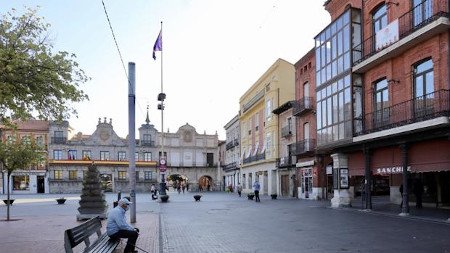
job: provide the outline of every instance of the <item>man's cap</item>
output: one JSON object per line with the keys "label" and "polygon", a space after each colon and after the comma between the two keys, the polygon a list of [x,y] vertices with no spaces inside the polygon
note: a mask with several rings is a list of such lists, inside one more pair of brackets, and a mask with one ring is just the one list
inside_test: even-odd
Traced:
{"label": "man's cap", "polygon": [[131,202],[126,198],[125,197],[123,198],[118,201],[118,205],[123,205],[124,204],[129,205],[133,203]]}

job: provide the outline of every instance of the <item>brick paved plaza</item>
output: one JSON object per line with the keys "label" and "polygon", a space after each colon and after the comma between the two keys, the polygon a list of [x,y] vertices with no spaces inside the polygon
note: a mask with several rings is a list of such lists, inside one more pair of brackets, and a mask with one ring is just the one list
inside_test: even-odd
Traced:
{"label": "brick paved plaza", "polygon": [[[194,202],[193,193],[179,194],[170,191],[170,199],[168,203],[159,203],[151,200],[148,194],[138,194],[137,221],[135,225],[141,229],[141,235],[136,245],[149,252],[173,253],[178,252],[334,252],[450,252],[450,224],[443,219],[429,218],[401,217],[392,212],[364,212],[357,209],[331,209],[328,202],[287,199],[270,200],[267,196],[263,196],[259,204],[244,197],[239,198],[236,194],[205,192],[200,202]],[[76,216],[79,196],[73,195],[64,195],[68,199],[64,205],[57,205],[55,199],[60,195],[14,195],[16,201],[12,207],[11,218],[18,220],[6,222],[6,206],[2,203],[0,207],[0,252],[64,252],[63,240],[63,230],[77,225]],[[116,197],[116,194],[107,194],[107,200],[110,204]],[[83,247],[76,247],[77,252],[81,252]]]}

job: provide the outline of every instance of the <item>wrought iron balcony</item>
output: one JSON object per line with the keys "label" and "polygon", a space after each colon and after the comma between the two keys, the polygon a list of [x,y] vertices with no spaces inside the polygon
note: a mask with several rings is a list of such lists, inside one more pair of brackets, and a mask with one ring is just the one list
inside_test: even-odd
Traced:
{"label": "wrought iron balcony", "polygon": [[287,125],[289,126],[286,126],[282,127],[281,132],[281,136],[283,137],[287,137],[292,135],[292,131],[293,131],[291,126]]}
{"label": "wrought iron balcony", "polygon": [[51,143],[54,144],[66,144],[67,140],[67,138],[65,137],[51,137]]}
{"label": "wrought iron balcony", "polygon": [[[354,47],[354,50],[358,51],[359,55],[352,57],[355,59],[354,66],[354,71],[359,72],[365,72],[369,67],[376,66],[380,61],[384,61],[397,55],[426,39],[437,34],[448,30],[449,26],[447,21],[432,23],[442,17],[449,18],[448,5],[448,1],[444,0],[425,0],[418,5],[412,8],[398,18],[398,40],[385,46],[377,45],[376,42],[376,33],[364,40],[361,44]],[[381,53],[385,48],[390,48],[389,52]],[[417,31],[419,32],[413,36],[408,36]],[[373,55],[375,58],[369,60]],[[426,29],[419,30],[425,27]]]}
{"label": "wrought iron balcony", "polygon": [[293,162],[292,156],[287,156],[285,157],[277,158],[276,163],[276,165],[278,168],[289,167],[293,165],[294,165]]}
{"label": "wrought iron balcony", "polygon": [[431,119],[443,116],[450,116],[450,94],[449,90],[441,90],[394,105],[377,111],[369,113],[364,116],[364,123],[363,130],[355,133],[356,136],[384,130]]}
{"label": "wrought iron balcony", "polygon": [[303,98],[298,100],[294,103],[293,112],[293,116],[300,116],[307,112],[314,110],[314,107],[315,101],[313,97],[305,97]]}
{"label": "wrought iron balcony", "polygon": [[147,140],[141,140],[140,143],[141,141],[141,146],[151,147],[155,147],[155,141]]}
{"label": "wrought iron balcony", "polygon": [[234,146],[234,141],[232,141],[226,144],[226,150],[228,150],[234,147],[235,145]]}
{"label": "wrought iron balcony", "polygon": [[264,152],[260,154],[256,154],[256,155],[245,158],[244,157],[243,163],[245,164],[258,161],[260,160],[264,160],[265,158],[265,150]]}
{"label": "wrought iron balcony", "polygon": [[316,144],[316,140],[314,139],[305,139],[301,141],[295,143],[295,155],[307,155],[312,154],[315,152]]}
{"label": "wrought iron balcony", "polygon": [[226,164],[224,167],[224,171],[229,171],[233,170],[238,169],[237,163],[235,162],[231,162],[233,163]]}

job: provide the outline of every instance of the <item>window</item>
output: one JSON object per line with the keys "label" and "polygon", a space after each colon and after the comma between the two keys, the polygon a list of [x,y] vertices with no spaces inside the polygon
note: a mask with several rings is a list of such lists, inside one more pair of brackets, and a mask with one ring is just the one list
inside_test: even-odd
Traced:
{"label": "window", "polygon": [[259,127],[259,113],[256,113],[255,116],[255,131],[258,131]]}
{"label": "window", "polygon": [[135,171],[135,178],[136,182],[139,181],[139,175],[140,175],[139,171]]}
{"label": "window", "polygon": [[287,119],[287,124],[289,132],[290,133],[292,133],[293,128],[292,127],[292,119],[293,118],[289,117]]}
{"label": "window", "polygon": [[[167,157],[167,152],[164,152],[164,157],[168,158]],[[159,152],[159,156],[160,158],[162,153],[160,152]]]}
{"label": "window", "polygon": [[126,180],[127,176],[127,172],[125,171],[118,171],[118,180]]}
{"label": "window", "polygon": [[151,141],[151,135],[149,134],[144,134],[143,136],[143,140],[146,141]]}
{"label": "window", "polygon": [[139,152],[135,152],[135,161],[139,161]]}
{"label": "window", "polygon": [[54,179],[57,180],[61,180],[63,179],[63,175],[62,170],[54,170]]}
{"label": "window", "polygon": [[207,165],[208,167],[212,167],[214,164],[214,154],[212,153],[208,153],[205,155],[207,155],[206,159]]}
{"label": "window", "polygon": [[22,141],[23,144],[29,144],[27,145],[31,144],[31,140],[30,136],[23,136],[21,141]]}
{"label": "window", "polygon": [[429,115],[433,111],[434,89],[434,72],[432,59],[428,59],[415,65],[414,68],[413,80],[414,84],[414,93],[415,99],[414,108],[416,117],[421,117]]}
{"label": "window", "polygon": [[13,190],[30,190],[29,187],[29,177],[28,175],[25,175],[21,176],[12,176],[13,186]]}
{"label": "window", "polygon": [[267,100],[266,101],[266,117],[267,121],[270,121],[271,120],[272,112],[272,101],[273,100],[269,99]]}
{"label": "window", "polygon": [[432,16],[433,12],[433,1],[431,0],[413,0],[414,10],[413,8],[414,23],[414,27],[422,25],[423,22],[426,21]]}
{"label": "window", "polygon": [[89,150],[83,150],[82,152],[82,156],[83,160],[91,160],[91,151]]}
{"label": "window", "polygon": [[63,138],[63,131],[54,131],[54,137],[57,138]]}
{"label": "window", "polygon": [[152,180],[152,171],[144,171],[144,180]]}
{"label": "window", "polygon": [[75,150],[69,150],[68,153],[68,159],[71,160],[76,160],[77,158],[77,151]]}
{"label": "window", "polygon": [[15,142],[16,138],[15,140],[15,136],[9,135],[7,137],[7,142],[10,144],[14,142]]}
{"label": "window", "polygon": [[386,79],[383,79],[375,83],[374,88],[374,117],[375,123],[374,121],[374,126],[381,126],[387,124],[389,121],[389,102],[388,83]]}
{"label": "window", "polygon": [[77,178],[77,171],[75,170],[69,170],[69,180],[76,180]]}
{"label": "window", "polygon": [[118,161],[125,161],[126,159],[126,152],[124,151],[119,151],[118,154]]}
{"label": "window", "polygon": [[62,150],[53,150],[53,159],[56,160],[62,160],[62,156],[63,154]]}
{"label": "window", "polygon": [[63,131],[54,131],[54,136],[51,138],[53,138],[52,143],[58,144],[62,144],[65,143],[65,139],[63,135]]}
{"label": "window", "polygon": [[43,136],[37,136],[36,139],[36,143],[38,146],[43,147],[44,145],[44,141]]}
{"label": "window", "polygon": [[151,161],[152,159],[152,153],[150,152],[144,152],[143,156],[144,154],[144,161]]}
{"label": "window", "polygon": [[375,9],[375,10],[372,15],[373,33],[374,35],[379,31],[385,27],[387,26],[387,9],[385,4],[384,4]]}
{"label": "window", "polygon": [[100,160],[106,161],[110,160],[109,151],[100,151]]}

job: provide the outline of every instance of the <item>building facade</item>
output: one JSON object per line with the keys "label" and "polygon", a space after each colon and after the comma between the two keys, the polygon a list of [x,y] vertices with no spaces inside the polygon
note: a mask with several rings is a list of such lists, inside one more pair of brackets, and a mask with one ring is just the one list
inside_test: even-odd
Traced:
{"label": "building facade", "polygon": [[241,132],[240,127],[239,115],[238,114],[224,126],[226,133],[225,156],[223,170],[224,174],[224,185],[233,189],[235,189],[237,185],[241,183],[240,180],[240,150],[240,136]]}
{"label": "building facade", "polygon": [[[49,193],[47,166],[48,164],[44,163],[28,168],[23,168],[14,171],[9,179],[10,181],[10,193],[14,194]],[[34,141],[45,150],[47,149],[49,138],[48,139],[49,125],[47,121],[37,120],[32,119],[27,121],[17,122],[17,130],[4,129],[6,128],[1,129],[1,141]],[[1,187],[1,193],[5,194],[7,191],[7,180],[8,180],[6,171],[2,171],[1,174],[2,183]]]}
{"label": "building facade", "polygon": [[276,164],[276,160],[278,157],[278,135],[279,131],[278,116],[272,112],[276,108],[285,103],[294,99],[294,69],[293,65],[282,59],[278,59],[244,94],[240,99],[240,114],[239,119],[241,127],[241,180],[244,192],[252,191],[252,185],[257,179],[261,186],[260,194],[277,194],[281,195],[280,188],[279,176]]}
{"label": "building facade", "polygon": [[[111,118],[108,123],[105,117],[104,120],[99,119],[96,129],[92,135],[75,134],[67,122],[59,123],[51,122],[49,129],[50,140],[48,169],[50,193],[77,193],[81,192],[84,175],[88,165],[92,163],[96,164],[100,174],[101,185],[104,191],[125,192],[129,191],[129,158],[128,139],[119,137],[114,131]],[[174,133],[164,133],[164,153],[167,158],[166,178],[169,187],[174,186],[182,181],[192,190],[198,189],[199,185],[211,190],[215,189],[215,184],[217,180],[217,135],[198,134],[192,126],[187,124]],[[163,135],[154,128],[147,116],[146,123],[139,128],[139,137],[136,141],[136,151],[134,155],[136,163],[136,192],[149,192],[152,184],[156,185],[161,181],[161,176],[157,166],[161,152]]]}
{"label": "building facade", "polygon": [[[411,191],[420,187],[423,192],[423,201],[434,206],[450,204],[450,183],[449,98],[449,8],[448,1],[435,0],[386,2],[377,0],[365,1],[345,1],[329,0],[324,4],[332,17],[331,24],[315,37],[316,69],[317,143],[317,151],[331,155],[333,163],[334,195],[331,206],[349,205],[355,195],[365,194],[365,208],[372,208],[371,195],[389,195],[393,203],[417,201]],[[405,189],[402,197],[399,189],[401,184]],[[407,212],[408,205],[404,205],[403,212]]]}

